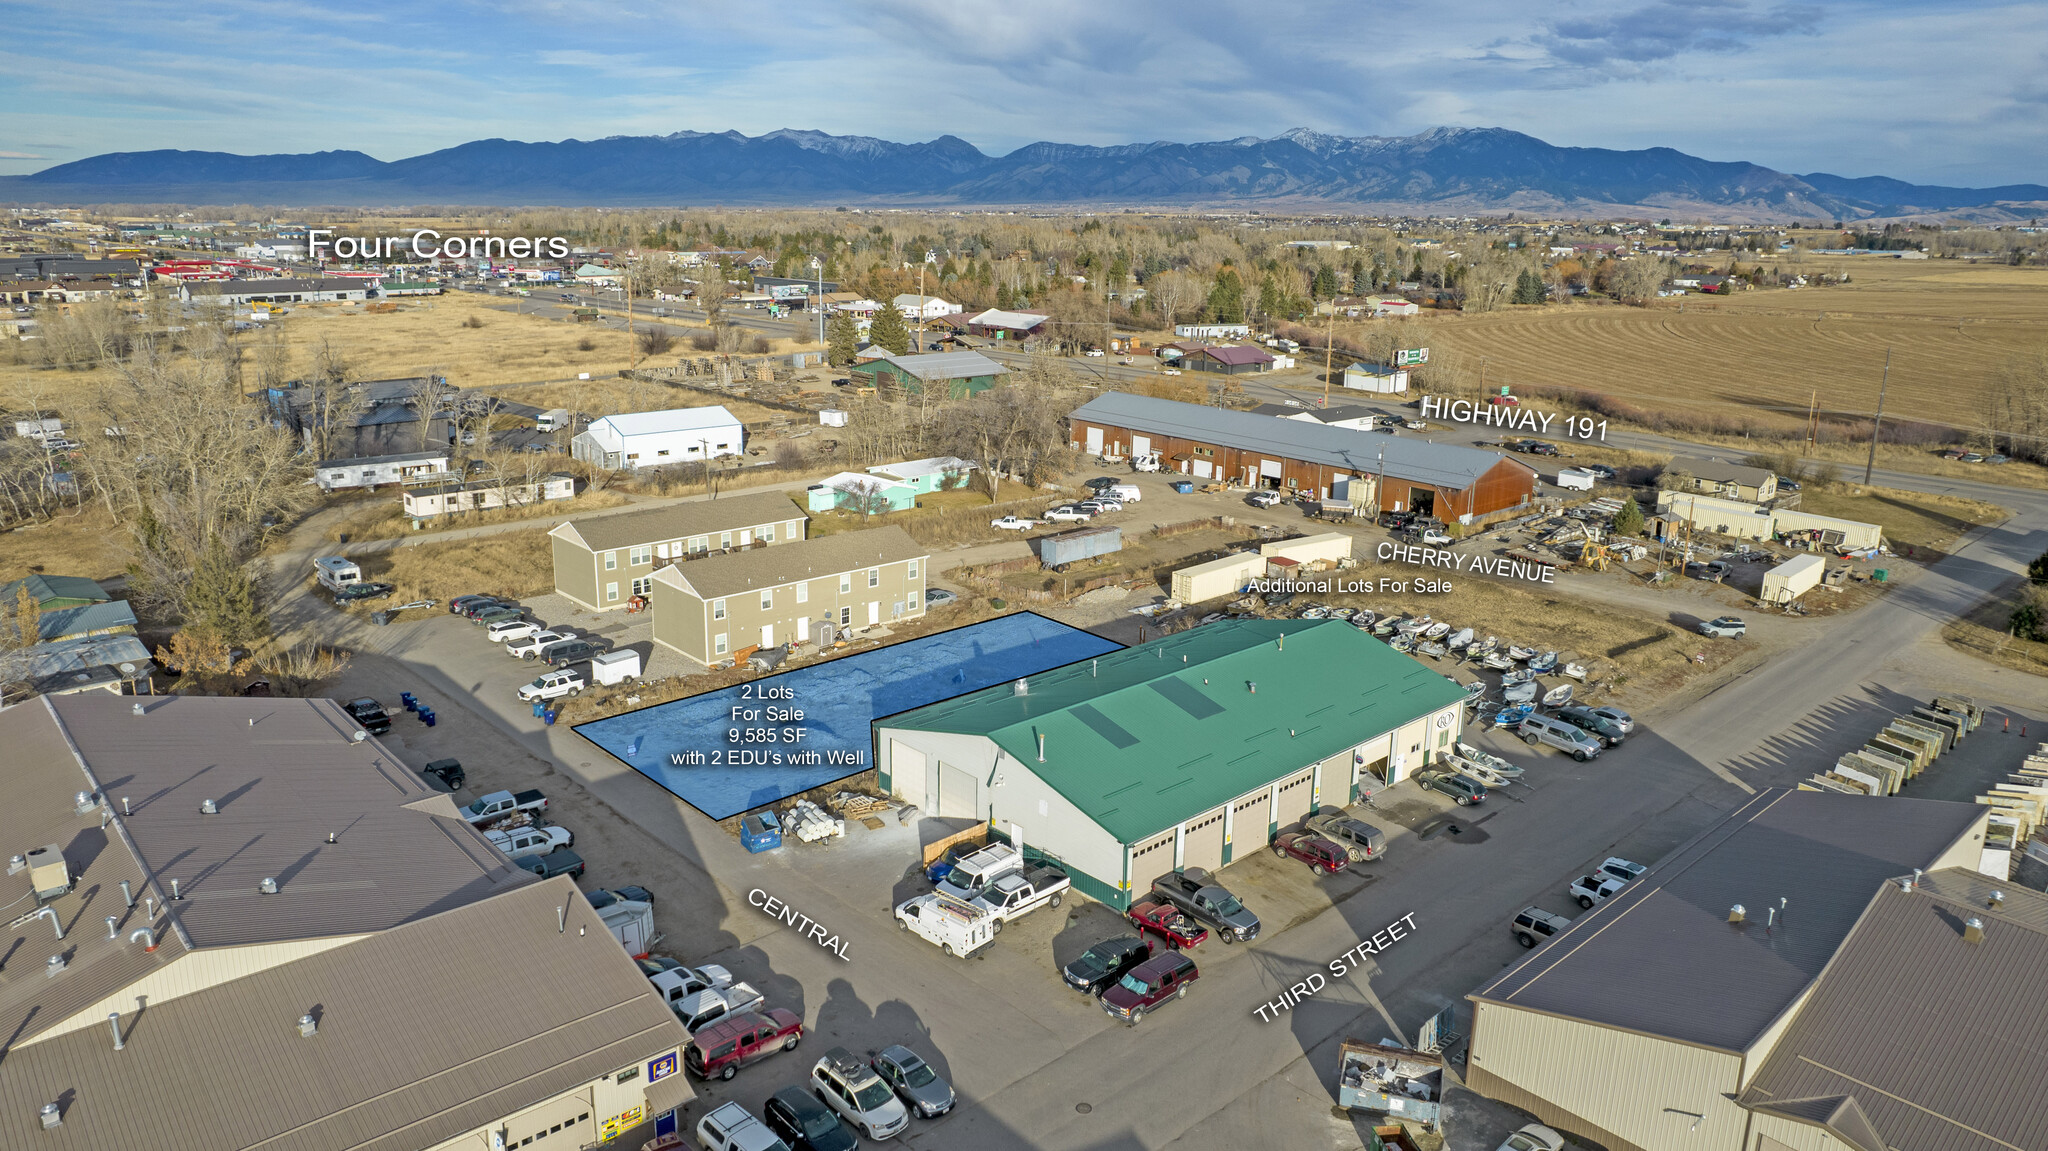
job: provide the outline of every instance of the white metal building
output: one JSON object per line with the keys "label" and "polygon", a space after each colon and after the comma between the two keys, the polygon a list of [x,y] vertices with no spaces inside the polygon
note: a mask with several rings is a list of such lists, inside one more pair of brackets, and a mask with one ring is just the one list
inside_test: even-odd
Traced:
{"label": "white metal building", "polygon": [[594,420],[571,442],[572,457],[605,468],[638,469],[738,455],[744,452],[744,431],[742,423],[720,404],[703,407],[613,415]]}
{"label": "white metal building", "polygon": [[445,449],[396,455],[321,461],[313,465],[313,481],[324,491],[358,488],[369,488],[432,476],[449,471],[451,456]]}

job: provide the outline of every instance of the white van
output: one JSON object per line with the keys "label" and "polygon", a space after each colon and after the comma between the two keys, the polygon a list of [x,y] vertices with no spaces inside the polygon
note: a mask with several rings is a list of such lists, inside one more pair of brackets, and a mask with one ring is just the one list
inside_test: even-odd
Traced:
{"label": "white van", "polygon": [[963,958],[990,944],[995,938],[995,917],[979,908],[937,892],[913,898],[898,906],[895,911],[899,926],[938,946],[948,955]]}
{"label": "white van", "polygon": [[536,430],[542,432],[553,432],[568,427],[572,419],[567,409],[556,408],[542,413],[534,419]]}
{"label": "white van", "polygon": [[1136,485],[1128,484],[1115,484],[1098,494],[1127,503],[1137,502],[1142,499],[1142,492]]}
{"label": "white van", "polygon": [[343,556],[316,557],[313,562],[318,582],[329,590],[337,593],[349,586],[362,581],[362,573],[358,565]]}

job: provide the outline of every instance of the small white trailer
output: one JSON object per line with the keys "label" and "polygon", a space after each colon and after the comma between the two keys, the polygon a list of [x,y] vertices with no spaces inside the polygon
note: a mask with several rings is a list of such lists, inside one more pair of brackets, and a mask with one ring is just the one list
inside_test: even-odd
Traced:
{"label": "small white trailer", "polygon": [[1567,489],[1591,491],[1597,476],[1592,472],[1577,468],[1562,468],[1557,474],[1556,486]]}
{"label": "small white trailer", "polygon": [[591,657],[590,668],[593,681],[601,685],[614,685],[632,680],[642,675],[642,663],[640,653],[632,648],[624,648],[613,651],[599,653]]}
{"label": "small white trailer", "polygon": [[1796,556],[1764,573],[1759,599],[1764,603],[1776,605],[1788,604],[1819,584],[1825,572],[1826,560],[1822,555],[1808,553]]}

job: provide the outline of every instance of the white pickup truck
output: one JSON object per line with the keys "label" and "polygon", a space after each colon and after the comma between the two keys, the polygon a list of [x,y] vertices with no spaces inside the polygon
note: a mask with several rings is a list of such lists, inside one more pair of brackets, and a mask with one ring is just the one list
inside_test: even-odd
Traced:
{"label": "white pickup truck", "polygon": [[1569,890],[1581,907],[1589,909],[1620,891],[1628,882],[1601,872],[1580,877],[1571,883]]}
{"label": "white pickup truck", "polygon": [[708,964],[699,968],[677,967],[662,971],[648,977],[651,984],[661,996],[664,1002],[674,1010],[691,996],[706,990],[721,990],[733,986],[733,980],[729,971],[721,966]]}
{"label": "white pickup truck", "polygon": [[733,1013],[752,1010],[762,1006],[765,998],[747,983],[741,982],[720,988],[707,988],[690,994],[672,1003],[671,1007],[686,1030],[693,1035],[698,1031]]}
{"label": "white pickup truck", "polygon": [[1058,907],[1062,903],[1064,893],[1071,888],[1071,879],[1065,872],[1053,867],[1028,866],[1021,872],[1001,876],[988,886],[974,901],[974,906],[990,915],[992,931],[999,934],[1005,922],[1021,917],[1043,906]]}
{"label": "white pickup truck", "polygon": [[1028,518],[1023,518],[1013,515],[1006,515],[991,521],[991,526],[998,529],[1009,530],[1025,530],[1039,525],[1039,520]]}
{"label": "white pickup truck", "polygon": [[529,659],[536,658],[542,649],[548,645],[570,639],[580,638],[576,632],[568,629],[544,630],[507,642],[507,653],[513,657]]}
{"label": "white pickup truck", "polygon": [[488,830],[484,833],[494,846],[513,859],[548,854],[558,849],[573,846],[573,835],[569,830],[558,825],[537,825],[508,831]]}
{"label": "white pickup truck", "polygon": [[939,947],[946,955],[965,958],[993,942],[996,931],[994,918],[979,906],[955,898],[941,891],[912,898],[897,906],[894,913],[900,929],[913,933]]}

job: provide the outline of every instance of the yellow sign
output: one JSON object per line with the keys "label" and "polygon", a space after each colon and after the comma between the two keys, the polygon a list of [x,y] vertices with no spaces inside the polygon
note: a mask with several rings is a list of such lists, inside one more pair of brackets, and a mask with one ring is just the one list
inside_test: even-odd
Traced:
{"label": "yellow sign", "polygon": [[601,1139],[607,1142],[614,1140],[622,1133],[641,1123],[645,1118],[643,1106],[636,1106],[604,1121],[601,1130]]}

